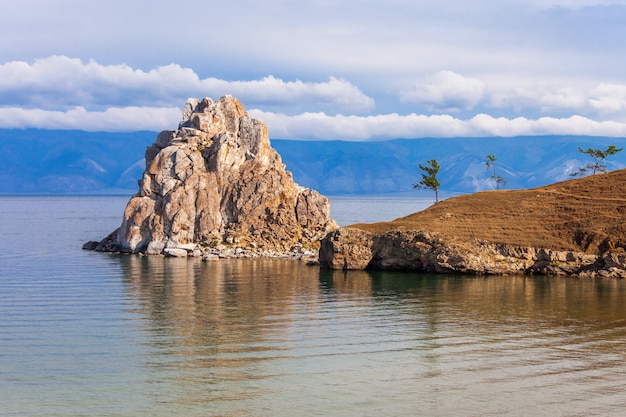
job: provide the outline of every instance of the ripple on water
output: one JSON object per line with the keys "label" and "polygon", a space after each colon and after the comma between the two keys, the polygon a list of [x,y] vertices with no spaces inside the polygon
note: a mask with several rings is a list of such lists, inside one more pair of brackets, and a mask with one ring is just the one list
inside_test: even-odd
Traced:
{"label": "ripple on water", "polygon": [[[515,416],[619,416],[626,405],[626,348],[626,285],[622,282],[539,277],[451,277],[417,274],[322,271],[295,261],[265,260],[225,260],[217,262],[99,254],[79,250],[84,241],[103,236],[117,226],[115,217],[95,223],[83,213],[125,201],[43,198],[31,207],[28,199],[19,201],[20,211],[3,199],[4,218],[0,230],[13,243],[0,252],[0,402],[7,415],[184,415],[265,416],[284,415],[399,416],[500,415]],[[17,214],[21,212],[33,213],[27,223]]]}

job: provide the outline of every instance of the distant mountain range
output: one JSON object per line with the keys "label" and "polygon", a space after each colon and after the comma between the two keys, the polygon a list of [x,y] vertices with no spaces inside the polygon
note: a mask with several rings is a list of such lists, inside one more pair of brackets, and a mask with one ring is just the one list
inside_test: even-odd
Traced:
{"label": "distant mountain range", "polygon": [[137,191],[137,180],[141,178],[144,167],[144,154],[146,147],[154,141],[156,133],[152,132],[112,133],[58,130],[10,130],[0,129],[0,193],[52,193],[123,193],[130,194]]}
{"label": "distant mountain range", "polygon": [[[421,195],[411,186],[422,178],[418,165],[434,158],[442,165],[439,177],[442,193],[453,195],[495,188],[485,167],[486,154],[495,154],[498,174],[507,180],[506,189],[519,189],[535,187],[569,179],[571,173],[592,160],[578,151],[578,147],[604,149],[610,145],[624,146],[626,138],[574,136],[533,136],[506,138],[499,137],[481,138],[427,138],[371,142],[271,140],[273,147],[281,154],[283,161],[292,173],[296,182],[327,195],[406,194]],[[45,194],[72,193],[131,194],[137,191],[137,182],[143,172],[145,149],[155,140],[156,132],[112,133],[58,130],[16,129],[0,129],[0,194]],[[613,170],[626,167],[626,151],[607,157],[608,169]]]}

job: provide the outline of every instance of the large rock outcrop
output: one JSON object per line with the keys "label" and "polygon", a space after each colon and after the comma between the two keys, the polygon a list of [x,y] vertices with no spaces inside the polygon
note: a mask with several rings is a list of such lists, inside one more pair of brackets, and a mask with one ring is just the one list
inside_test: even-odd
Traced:
{"label": "large rock outcrop", "polygon": [[568,251],[510,245],[502,243],[487,242],[476,239],[468,242],[460,241],[439,234],[413,230],[391,231],[380,234],[373,233],[354,228],[342,228],[332,232],[322,240],[319,257],[321,266],[330,269],[363,269],[413,271],[437,273],[490,274],[498,275],[517,274],[570,275],[626,278],[626,253],[607,252],[595,255],[576,251]]}
{"label": "large rock outcrop", "polygon": [[328,199],[315,191],[297,185],[283,164],[279,155],[270,145],[267,129],[263,122],[249,117],[239,100],[226,95],[218,101],[189,99],[183,110],[183,118],[177,131],[162,131],[145,154],[146,167],[139,185],[139,192],[128,202],[121,227],[95,246],[96,250],[152,254],[168,254],[178,256],[192,253],[199,254],[221,249],[237,249],[239,253],[273,253],[300,252],[318,248],[320,239],[338,226],[329,217],[330,204]]}
{"label": "large rock outcrop", "polygon": [[319,254],[320,265],[334,269],[366,269],[407,270],[444,273],[503,274],[533,273],[626,278],[626,169],[609,173],[572,180],[530,190],[493,191],[455,197],[436,204],[423,211],[390,222],[354,225],[333,231],[323,239]]}

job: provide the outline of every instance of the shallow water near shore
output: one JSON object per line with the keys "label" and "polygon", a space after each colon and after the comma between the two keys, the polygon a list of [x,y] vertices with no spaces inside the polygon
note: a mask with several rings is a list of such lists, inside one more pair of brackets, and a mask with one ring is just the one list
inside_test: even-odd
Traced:
{"label": "shallow water near shore", "polygon": [[[1,415],[18,416],[274,416],[278,415],[337,416],[594,416],[619,416],[626,405],[626,289],[625,281],[548,277],[481,277],[351,271],[323,271],[292,260],[226,260],[203,262],[198,260],[103,254],[80,250],[84,241],[102,238],[119,225],[126,197],[0,197],[0,395]],[[384,212],[385,200],[341,197],[332,216],[341,224],[392,219],[410,213]],[[418,199],[386,200],[395,207],[426,204]]]}

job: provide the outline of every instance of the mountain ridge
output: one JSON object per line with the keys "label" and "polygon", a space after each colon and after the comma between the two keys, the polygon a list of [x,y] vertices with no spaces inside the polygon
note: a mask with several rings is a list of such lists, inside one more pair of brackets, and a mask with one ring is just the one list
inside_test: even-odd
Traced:
{"label": "mountain ridge", "polygon": [[[412,185],[422,176],[417,165],[429,159],[437,159],[442,167],[439,176],[442,192],[450,194],[470,193],[495,188],[484,165],[487,153],[495,155],[498,173],[508,181],[505,189],[522,189],[540,186],[564,180],[589,160],[578,151],[578,147],[604,148],[612,144],[621,147],[625,138],[586,136],[528,136],[521,137],[441,138],[398,139],[372,142],[328,141],[307,141],[283,139],[271,139],[272,146],[277,150],[298,184],[318,190],[327,195],[360,195],[403,194],[425,195],[425,191],[414,191]],[[76,130],[0,129],[0,194],[64,194],[71,193],[132,194],[144,168],[143,164],[145,150],[155,139],[157,132],[144,131],[120,133],[90,132]],[[626,167],[626,151],[607,158],[609,171]]]}

